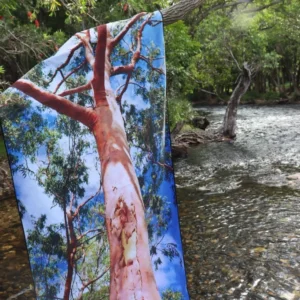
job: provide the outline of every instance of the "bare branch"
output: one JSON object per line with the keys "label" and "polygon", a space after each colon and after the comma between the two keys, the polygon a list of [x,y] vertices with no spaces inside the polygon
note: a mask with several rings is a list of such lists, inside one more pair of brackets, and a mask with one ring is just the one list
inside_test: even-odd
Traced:
{"label": "bare branch", "polygon": [[249,4],[249,1],[253,1],[251,0],[240,0],[235,2],[229,3],[223,3],[214,5],[209,8],[202,13],[201,12],[201,17],[199,22],[203,21],[206,17],[207,18],[212,11],[215,11],[230,7],[236,7],[241,4]]}
{"label": "bare branch", "polygon": [[82,246],[87,243],[91,240],[98,236],[102,233],[104,232],[100,231],[99,232],[92,236],[87,238],[87,239],[77,245],[77,248]]}
{"label": "bare branch", "polygon": [[29,81],[21,79],[14,83],[13,87],[14,87],[41,103],[55,110],[59,113],[61,113],[74,119],[80,122],[90,128],[94,125],[94,114],[93,110],[74,103],[62,97],[41,89]]}
{"label": "bare branch", "polygon": [[127,90],[129,83],[132,73],[133,72],[130,72],[127,77],[126,80],[125,85],[124,83],[123,88],[120,94],[116,96],[116,100],[117,102],[121,102],[122,97],[126,90]]}
{"label": "bare branch", "polygon": [[129,20],[129,21],[121,31],[111,42],[111,48],[112,50],[114,46],[121,41],[121,40],[129,30],[135,22],[136,22],[142,17],[147,14],[145,12],[141,12]]}
{"label": "bare branch", "polygon": [[142,37],[142,33],[146,25],[150,21],[152,14],[150,14],[148,18],[141,24],[141,26],[138,31],[136,39],[137,41],[137,45],[132,57],[130,64],[123,66],[121,66],[113,67],[111,71],[111,76],[114,76],[120,74],[127,74],[131,76],[131,74],[133,71],[136,64],[141,57],[141,45],[142,47],[141,41]]}
{"label": "bare branch", "polygon": [[219,96],[220,95],[215,92],[211,92],[205,89],[199,88],[199,90],[205,93],[206,93],[217,96],[220,100],[225,101],[224,99]]}
{"label": "bare branch", "polygon": [[54,94],[56,94],[61,85],[67,80],[65,79],[68,79],[71,75],[75,73],[79,70],[85,65],[87,61],[85,59],[79,66],[73,69],[70,73],[65,76],[62,76],[63,78],[57,86],[54,92]]}
{"label": "bare branch", "polygon": [[121,74],[127,74],[133,71],[134,67],[133,65],[129,64],[130,65],[121,66],[117,66],[112,68],[111,72],[111,76],[113,76]]}
{"label": "bare branch", "polygon": [[69,90],[67,90],[59,94],[59,96],[63,97],[64,96],[71,95],[76,93],[80,93],[87,90],[90,90],[92,87],[90,82],[88,82],[88,83],[82,86],[77,87]]}
{"label": "bare branch", "polygon": [[[37,57],[37,52],[36,54],[35,48],[34,50],[31,46],[24,42],[19,38],[11,31],[7,28],[5,27],[5,30],[16,40],[21,44],[28,48],[29,50],[33,52],[36,57]],[[3,27],[4,27],[4,26],[0,26]]]}
{"label": "bare branch", "polygon": [[154,164],[158,165],[171,171],[173,171],[173,168],[169,165],[168,164],[156,161],[153,159],[153,155],[152,153],[148,153],[148,160],[152,162]]}
{"label": "bare branch", "polygon": [[165,73],[162,69],[154,67],[151,63],[149,59],[146,57],[142,55],[140,55],[140,59],[144,61],[149,65],[152,70],[158,72],[160,74],[164,75]]}
{"label": "bare branch", "polygon": [[74,214],[73,215],[73,220],[79,213],[80,209],[86,205],[86,204],[100,193],[102,185],[100,183],[100,186],[96,194],[93,195],[86,200],[78,206]]}
{"label": "bare branch", "polygon": [[77,239],[77,241],[78,241],[88,234],[88,233],[95,232],[96,231],[100,233],[102,231],[99,229],[91,229],[87,231],[80,235]]}
{"label": "bare branch", "polygon": [[239,70],[242,71],[242,70],[238,62],[233,54],[232,50],[226,45],[225,46],[225,47],[231,56]]}
{"label": "bare branch", "polygon": [[[142,89],[146,89],[145,90],[147,89],[143,86],[135,82],[130,82],[127,84],[135,85]],[[116,92],[118,96],[119,93],[119,90],[126,85],[125,84],[121,85],[120,88],[119,86]]]}
{"label": "bare branch", "polygon": [[94,279],[87,281],[89,282],[83,283],[83,282],[82,280],[83,285],[80,289],[80,293],[78,297],[78,300],[81,300],[83,296],[83,292],[87,287],[95,282],[101,278],[109,271],[109,267],[107,267],[101,274]]}
{"label": "bare branch", "polygon": [[87,60],[93,69],[95,61],[95,59],[94,55],[93,50],[90,43],[90,32],[89,30],[85,30],[85,31],[78,33],[76,35],[81,41],[83,45],[85,48],[85,55]]}
{"label": "bare branch", "polygon": [[[123,94],[124,94],[128,86],[128,85],[132,84],[130,85],[135,85],[142,89],[147,90],[145,87],[135,82],[128,82],[127,84],[127,79],[125,83],[126,84],[121,85],[117,90],[116,95],[117,93],[116,100],[119,102],[121,102]],[[120,94],[119,91],[122,87],[123,88],[121,92]],[[131,78],[127,77],[128,81],[129,81],[129,79]]]}
{"label": "bare branch", "polygon": [[[202,88],[198,88],[199,90],[209,94],[217,96],[220,100],[224,101],[224,99],[220,97],[218,93],[216,92],[212,92]],[[187,72],[185,72],[186,75],[194,81],[200,84],[202,84],[202,82],[198,80],[191,75]]]}
{"label": "bare branch", "polygon": [[48,83],[51,83],[56,76],[58,72],[64,68],[66,66],[67,66],[71,59],[75,51],[79,49],[82,45],[82,42],[81,42],[75,46],[71,49],[69,54],[66,60],[63,64],[58,67],[50,79]]}

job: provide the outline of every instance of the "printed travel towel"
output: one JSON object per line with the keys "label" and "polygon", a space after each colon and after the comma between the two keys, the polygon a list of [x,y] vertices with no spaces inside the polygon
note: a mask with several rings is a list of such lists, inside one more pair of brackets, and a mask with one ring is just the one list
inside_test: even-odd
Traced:
{"label": "printed travel towel", "polygon": [[80,32],[67,41],[55,55],[39,64],[3,94],[11,100],[6,109],[3,130],[24,229],[37,299],[147,299],[188,299],[176,200],[169,131],[166,122],[166,77],[163,26],[160,12],[150,14],[141,13],[128,20],[108,24]]}

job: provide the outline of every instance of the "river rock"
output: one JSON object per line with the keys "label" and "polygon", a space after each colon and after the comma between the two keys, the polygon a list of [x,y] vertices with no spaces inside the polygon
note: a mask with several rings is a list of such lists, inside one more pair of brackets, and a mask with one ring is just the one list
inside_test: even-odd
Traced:
{"label": "river rock", "polygon": [[172,156],[173,158],[186,157],[188,153],[188,145],[184,143],[173,142],[172,145]]}
{"label": "river rock", "polygon": [[194,117],[191,121],[191,123],[194,127],[204,130],[207,128],[210,123],[206,117],[200,116],[196,116],[198,117]]}
{"label": "river rock", "polygon": [[300,180],[300,173],[297,173],[287,176],[287,179],[290,180]]}

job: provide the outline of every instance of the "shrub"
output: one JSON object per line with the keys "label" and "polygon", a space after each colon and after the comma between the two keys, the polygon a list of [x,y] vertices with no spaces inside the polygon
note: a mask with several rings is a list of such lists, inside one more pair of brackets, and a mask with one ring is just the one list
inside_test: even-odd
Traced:
{"label": "shrub", "polygon": [[189,122],[196,114],[190,102],[186,99],[179,99],[173,98],[168,100],[168,113],[170,129],[172,130],[176,124],[180,121],[182,121]]}
{"label": "shrub", "polygon": [[262,97],[262,95],[258,92],[254,90],[252,91],[247,91],[245,95],[242,98],[242,102],[247,103],[253,103],[256,101],[254,100],[261,99]]}
{"label": "shrub", "polygon": [[279,93],[274,91],[270,91],[266,92],[265,94],[263,94],[262,98],[268,101],[271,100],[276,100],[280,98]]}

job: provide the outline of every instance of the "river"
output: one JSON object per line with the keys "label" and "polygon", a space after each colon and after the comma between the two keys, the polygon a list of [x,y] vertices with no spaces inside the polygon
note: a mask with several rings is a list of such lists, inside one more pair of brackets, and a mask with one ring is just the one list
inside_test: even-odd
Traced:
{"label": "river", "polygon": [[[293,300],[300,299],[300,128],[300,105],[266,107],[244,106],[239,108],[237,139],[234,143],[213,143],[190,149],[188,157],[175,162],[176,179],[182,235],[185,253],[185,262],[191,299],[284,299]],[[222,122],[226,107],[201,107],[201,109],[211,113],[208,118],[211,122],[210,129],[218,128]]]}

